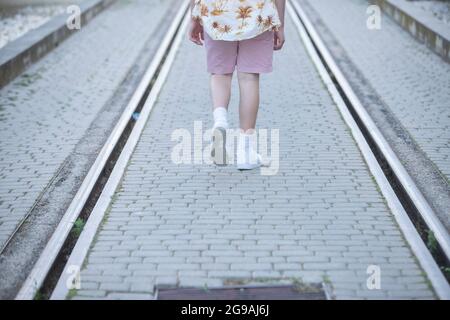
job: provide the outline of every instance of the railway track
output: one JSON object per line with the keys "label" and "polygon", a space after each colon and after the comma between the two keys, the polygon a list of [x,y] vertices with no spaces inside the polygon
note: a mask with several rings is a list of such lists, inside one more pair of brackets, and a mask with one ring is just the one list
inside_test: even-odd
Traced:
{"label": "railway track", "polygon": [[[188,4],[186,0],[180,8],[159,48],[135,92],[98,156],[54,233],[20,290],[15,299],[19,300],[34,299],[37,293],[49,276],[49,273],[54,265],[63,263],[67,256],[61,255],[64,245],[71,246],[66,242],[77,220],[86,210],[90,211],[92,203],[104,203],[104,198],[98,198],[101,191],[103,196],[111,182],[105,176],[112,167],[117,168],[126,164],[116,155],[126,152],[131,142],[137,143],[139,130],[142,130],[142,126],[151,111],[152,106],[164,81],[180,40]],[[90,216],[88,224],[92,222],[94,216]],[[135,118],[139,113],[139,119]],[[111,163],[111,158],[115,158]]]}
{"label": "railway track", "polygon": [[[185,32],[189,20],[188,1],[184,1],[173,22],[154,59],[108,140],[104,146],[60,223],[15,299],[34,299],[39,292],[46,291],[46,297],[53,299],[64,299],[69,291],[67,284],[74,276],[73,266],[82,266],[99,227],[125,171],[133,151],[141,135],[154,105],[168,75]],[[448,234],[421,193],[373,122],[330,54],[300,5],[295,1],[288,1],[288,13],[294,24],[313,63],[352,134],[394,217],[421,266],[426,273],[438,297],[442,299],[450,299],[450,287],[439,266],[448,266],[450,255],[450,240]],[[417,222],[412,221],[412,217],[417,217],[428,232],[433,233],[439,245],[439,256],[432,256],[416,228]],[[68,240],[76,222],[81,217],[87,221],[79,238]]]}
{"label": "railway track", "polygon": [[[445,299],[450,299],[450,287],[435,260],[439,260],[442,268],[448,268],[450,259],[450,236],[417,186],[383,136],[351,87],[306,14],[298,2],[290,1],[288,5],[288,10],[295,23],[313,61],[334,100],[338,106],[357,143],[367,162],[400,227],[417,258],[429,277],[439,297]],[[416,226],[421,223],[425,224],[426,232],[422,237],[424,238],[431,233],[435,236],[440,248],[439,255],[434,258],[426,246]],[[417,220],[411,221],[412,216]]]}

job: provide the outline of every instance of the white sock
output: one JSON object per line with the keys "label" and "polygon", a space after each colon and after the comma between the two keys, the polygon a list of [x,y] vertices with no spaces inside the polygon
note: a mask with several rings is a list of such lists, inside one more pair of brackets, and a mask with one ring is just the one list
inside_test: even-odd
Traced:
{"label": "white sock", "polygon": [[219,108],[215,108],[213,112],[214,122],[214,127],[221,127],[228,128],[227,113],[227,109],[223,107],[217,107]]}

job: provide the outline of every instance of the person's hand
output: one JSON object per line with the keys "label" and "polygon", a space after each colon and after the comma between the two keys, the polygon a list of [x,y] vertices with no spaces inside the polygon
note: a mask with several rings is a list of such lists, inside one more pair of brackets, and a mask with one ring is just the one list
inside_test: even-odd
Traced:
{"label": "person's hand", "polygon": [[281,50],[285,42],[285,39],[284,30],[281,26],[278,30],[274,32],[274,50]]}
{"label": "person's hand", "polygon": [[191,20],[188,31],[188,36],[191,41],[198,45],[203,45],[204,37],[204,32],[203,27],[198,20],[191,19]]}

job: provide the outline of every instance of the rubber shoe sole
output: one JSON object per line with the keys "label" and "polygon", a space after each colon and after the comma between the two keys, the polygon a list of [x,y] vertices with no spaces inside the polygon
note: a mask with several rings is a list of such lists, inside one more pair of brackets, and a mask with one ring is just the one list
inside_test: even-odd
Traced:
{"label": "rubber shoe sole", "polygon": [[256,169],[262,166],[258,163],[255,164],[237,164],[237,169],[242,171],[245,170],[251,170]]}
{"label": "rubber shoe sole", "polygon": [[264,165],[260,155],[258,153],[257,158],[257,162],[255,163],[237,163],[237,169],[240,170],[251,170],[259,168]]}
{"label": "rubber shoe sole", "polygon": [[213,143],[211,151],[211,156],[213,160],[214,163],[219,166],[223,166],[227,165],[226,139],[226,129],[222,127],[217,127],[213,129],[212,135]]}

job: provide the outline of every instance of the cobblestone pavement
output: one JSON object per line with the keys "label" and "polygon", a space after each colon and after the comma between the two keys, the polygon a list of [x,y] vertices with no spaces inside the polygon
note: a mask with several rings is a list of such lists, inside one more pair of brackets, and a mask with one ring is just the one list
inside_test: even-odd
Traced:
{"label": "cobblestone pavement", "polygon": [[[119,1],[52,52],[7,86],[0,91],[0,247],[2,246],[39,197],[90,125],[96,115],[118,88],[133,65],[137,57],[162,17],[161,13],[167,9],[170,2],[158,0],[135,0],[131,1]],[[142,21],[146,21],[146,27],[142,28]]]}
{"label": "cobblestone pavement", "polygon": [[[262,86],[263,93],[258,128],[280,128],[280,170],[276,176],[262,176],[259,171],[239,172],[234,166],[218,167],[210,165],[178,165],[171,162],[170,154],[175,143],[170,140],[173,129],[184,128],[193,133],[194,121],[204,120],[204,128],[212,126],[207,75],[205,71],[203,49],[184,41],[165,86],[146,126],[118,190],[81,271],[81,288],[70,297],[77,299],[99,298],[104,299],[152,298],[154,285],[220,286],[230,279],[276,282],[282,279],[298,279],[307,282],[330,281],[336,298],[434,298],[426,278],[411,252],[374,182],[350,134],[306,53],[290,21],[287,27],[288,41],[283,52],[277,54],[274,74],[263,77]],[[381,290],[368,290],[366,286],[368,265],[378,265],[381,269]],[[231,107],[232,125],[237,125],[236,83]]]}
{"label": "cobblestone pavement", "polygon": [[382,17],[381,30],[369,30],[366,26],[367,15],[366,10],[369,4],[366,0],[343,0],[339,1],[321,0],[307,1],[320,15],[324,23],[343,47],[352,61],[359,69],[384,101],[430,159],[446,177],[448,182],[450,174],[450,65],[414,39],[386,16]]}

